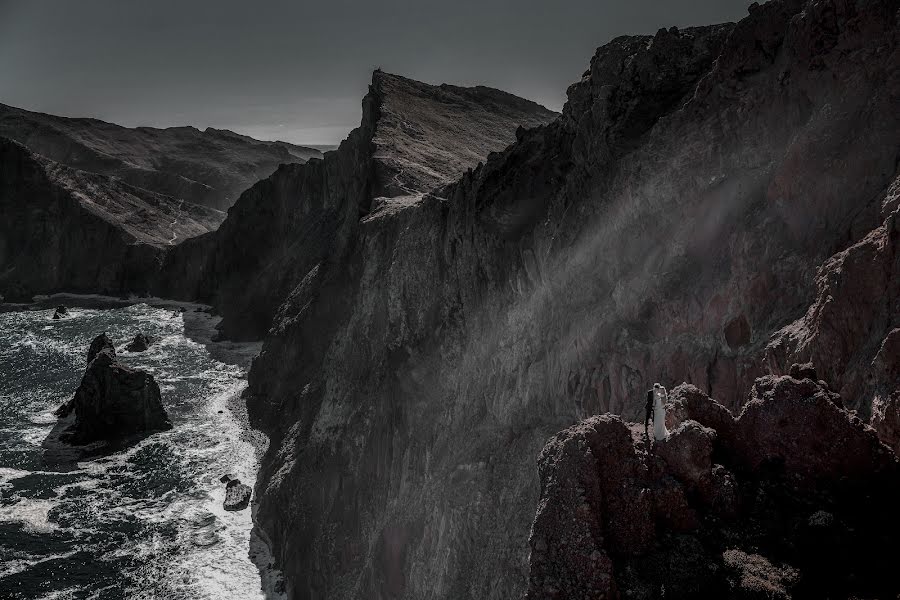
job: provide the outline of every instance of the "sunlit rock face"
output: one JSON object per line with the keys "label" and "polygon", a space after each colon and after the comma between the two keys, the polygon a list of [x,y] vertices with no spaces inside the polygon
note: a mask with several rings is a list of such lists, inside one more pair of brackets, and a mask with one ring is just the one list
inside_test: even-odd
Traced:
{"label": "sunlit rock face", "polygon": [[[293,598],[520,598],[529,580],[528,535],[541,489],[534,463],[548,437],[584,417],[608,411],[628,418],[641,416],[646,390],[655,381],[668,388],[685,381],[736,413],[767,366],[766,347],[772,334],[802,317],[817,296],[816,269],[832,255],[863,241],[885,221],[881,208],[896,169],[900,117],[895,110],[898,82],[896,8],[886,0],[857,6],[785,0],[754,6],[742,22],[616,39],[598,49],[581,81],[571,85],[563,115],[546,125],[515,130],[513,145],[497,134],[497,152],[465,171],[432,154],[444,146],[460,156],[465,144],[436,142],[454,131],[412,119],[385,142],[392,104],[381,92],[403,81],[377,72],[364,103],[362,124],[335,153],[303,166],[288,166],[244,194],[218,232],[186,243],[168,256],[162,290],[211,298],[224,314],[223,332],[235,336],[269,333],[249,376],[250,417],[272,438],[257,485],[258,524],[271,540]],[[722,515],[736,511],[730,474],[710,467]],[[690,511],[660,512],[675,529],[694,526]],[[688,506],[672,486],[660,492],[664,507]],[[622,529],[619,540],[652,541],[652,532]],[[815,364],[820,376],[830,382],[841,363]],[[741,559],[731,554],[725,563],[739,580]],[[685,426],[685,435],[709,441],[708,431]],[[708,459],[672,450],[695,467]],[[766,570],[766,556],[744,560]]]}
{"label": "sunlit rock face", "polygon": [[516,140],[516,129],[548,122],[558,115],[536,104],[501,91],[480,87],[432,86],[376,70],[369,92],[363,100],[362,122],[334,153],[302,165],[284,165],[272,176],[247,190],[229,212],[229,217],[217,233],[183,243],[167,256],[158,290],[161,295],[205,299],[215,302],[224,316],[222,330],[227,336],[258,338],[266,333],[280,304],[307,278],[316,265],[327,261],[339,274],[360,240],[361,219],[371,212],[392,213],[419,202],[422,196],[436,186],[449,184],[493,151],[500,151]]}

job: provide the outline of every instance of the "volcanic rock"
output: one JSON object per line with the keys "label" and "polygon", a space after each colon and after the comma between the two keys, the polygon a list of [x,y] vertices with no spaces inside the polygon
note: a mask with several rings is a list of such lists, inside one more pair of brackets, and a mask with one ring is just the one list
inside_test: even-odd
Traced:
{"label": "volcanic rock", "polygon": [[735,438],[724,442],[728,465],[713,464],[710,459],[715,432],[690,420],[682,422],[665,442],[658,442],[649,456],[616,416],[593,417],[554,436],[547,443],[539,461],[541,495],[530,538],[531,553],[528,598],[640,598],[673,597],[775,598],[837,596],[893,597],[900,589],[888,566],[900,556],[887,542],[900,532],[900,525],[889,518],[900,497],[900,463],[867,426],[830,400],[831,392],[812,380],[768,377],[757,380],[754,395],[734,424]]}
{"label": "volcanic rock", "polygon": [[[497,150],[458,168],[438,151],[467,147],[450,139],[468,119],[454,119],[452,107],[415,108],[441,93],[375,73],[360,128],[324,160],[285,167],[244,194],[217,233],[190,239],[167,255],[158,295],[206,299],[223,312],[222,335],[267,338],[249,375],[249,418],[272,440],[260,468],[257,522],[283,567],[289,593],[297,597],[504,598],[524,593],[528,533],[541,487],[532,464],[547,436],[591,415],[609,411],[639,419],[648,387],[686,382],[738,415],[758,377],[810,361],[847,407],[864,409],[875,384],[856,395],[846,381],[865,383],[874,357],[898,315],[892,286],[896,222],[887,215],[898,162],[900,69],[896,3],[776,0],[755,7],[738,23],[616,38],[597,50],[582,78],[570,87],[562,115],[551,122],[497,135]],[[687,595],[715,582],[727,594],[735,575],[725,576],[723,553],[733,548],[765,558],[776,569],[796,568],[827,582],[853,568],[858,581],[873,573],[862,562],[887,566],[870,548],[848,558],[842,545],[829,556],[811,552],[821,567],[800,564],[791,548],[771,550],[774,528],[762,516],[786,515],[787,540],[816,547],[821,531],[807,528],[808,517],[822,509],[837,516],[828,539],[841,540],[849,521],[855,532],[880,529],[805,499],[797,511],[779,478],[782,448],[769,439],[760,453],[741,455],[747,432],[726,424],[722,410],[707,404],[708,413],[679,416],[716,430],[710,471],[693,493],[672,474],[661,456],[635,462],[631,445],[609,449],[626,457],[625,465],[602,465],[623,490],[605,493],[602,481],[566,482],[563,504],[590,513],[567,537],[573,563],[605,565],[636,555],[632,572],[610,575],[646,597]],[[770,364],[764,350],[773,333],[803,318],[812,304],[823,318],[805,320],[810,346],[777,345]],[[842,410],[818,380],[804,379],[774,389],[812,394],[811,409]],[[797,462],[800,495],[808,500],[810,482],[839,463],[834,450],[819,465]],[[761,521],[732,530],[731,546],[705,547],[705,532],[721,541],[719,522],[748,515]],[[851,437],[832,413],[812,423],[871,453],[870,439]],[[577,589],[552,575],[567,569],[561,562],[547,566],[548,589]],[[565,454],[595,435],[586,432],[553,448]],[[627,505],[613,513],[590,497],[603,494]],[[572,521],[548,503],[547,523]],[[447,115],[426,127],[419,113]],[[617,433],[617,424],[591,425]]]}
{"label": "volcanic rock", "polygon": [[89,366],[100,352],[105,351],[109,351],[115,357],[115,348],[112,341],[105,332],[94,338],[89,346],[86,358],[86,364]]}
{"label": "volcanic rock", "polygon": [[[539,488],[530,461],[548,435],[583,417],[607,411],[638,418],[648,386],[688,381],[736,414],[767,367],[762,350],[772,333],[801,317],[817,296],[816,268],[837,252],[866,238],[879,221],[886,190],[896,176],[900,116],[894,108],[898,88],[896,8],[892,2],[845,3],[831,12],[815,1],[779,0],[758,6],[739,23],[618,38],[598,49],[582,79],[570,87],[562,116],[547,125],[516,130],[513,143],[453,174],[431,151],[410,159],[410,148],[441,148],[454,127],[423,127],[415,111],[383,118],[390,143],[378,142],[383,107],[417,105],[384,98],[386,74],[375,73],[360,129],[324,160],[283,169],[242,196],[217,234],[189,241],[167,257],[171,288],[184,298],[204,294],[223,311],[223,334],[249,336],[269,332],[249,376],[249,416],[272,440],[260,471],[257,523],[271,540],[293,594],[300,596],[514,597],[522,592],[526,537]],[[636,517],[666,509],[661,521],[683,528],[718,511],[702,508],[719,497],[723,514],[745,505],[744,486],[728,435],[716,430],[710,479],[691,494],[673,475],[623,488]],[[703,584],[705,551],[690,539],[649,566],[675,581],[681,572],[698,574],[679,589]],[[603,538],[624,551],[640,552],[655,539],[646,519],[622,519]],[[831,364],[813,356],[795,356],[779,368],[810,361],[831,385]],[[448,183],[422,191],[431,164]]]}
{"label": "volcanic rock", "polygon": [[173,243],[207,232],[218,226],[225,214],[219,211],[194,205],[128,185],[119,180],[66,167],[32,152],[16,142],[0,137],[0,245],[0,289],[9,300],[30,300],[34,294],[62,291],[118,295],[124,292],[145,293],[160,264],[164,251]]}
{"label": "volcanic rock", "polygon": [[245,484],[241,483],[239,479],[230,479],[226,484],[226,496],[224,502],[224,509],[230,511],[237,511],[246,508],[249,504],[253,489]]}
{"label": "volcanic rock", "polygon": [[146,351],[155,340],[153,338],[142,333],[138,333],[130,343],[124,347],[127,352],[141,352]]}
{"label": "volcanic rock", "polygon": [[53,320],[57,320],[68,317],[69,313],[67,307],[60,305],[55,310],[53,316]]}
{"label": "volcanic rock", "polygon": [[303,165],[282,165],[271,177],[248,189],[231,209],[228,218],[214,235],[190,240],[174,250],[166,259],[158,295],[213,301],[222,314],[221,330],[234,338],[257,339],[267,332],[279,306],[321,261],[340,261],[361,227],[360,218],[369,213],[393,214],[418,205],[432,188],[450,184],[489,155],[516,141],[516,129],[549,123],[557,114],[539,105],[504,92],[484,87],[432,86],[378,70],[374,72],[368,94],[364,97],[362,121],[336,151]]}
{"label": "volcanic rock", "polygon": [[117,361],[114,347],[106,335],[102,334],[92,341],[88,354],[88,366],[74,397],[60,412],[67,414],[74,411],[75,420],[60,436],[62,440],[75,444],[84,444],[101,440],[110,441],[123,439],[153,431],[171,429],[171,424],[161,402],[159,387],[151,374],[130,368]]}
{"label": "volcanic rock", "polygon": [[716,434],[715,430],[701,425],[695,421],[690,420],[682,422],[665,440],[657,442],[653,451],[666,462],[667,472],[671,474],[687,488],[692,491],[698,488],[703,478],[710,475],[712,470],[712,455]]}
{"label": "volcanic rock", "polygon": [[130,185],[192,203],[225,210],[234,202],[240,193],[257,181],[270,175],[280,164],[305,162],[311,158],[321,158],[322,154],[316,149],[280,142],[259,141],[230,131],[207,128],[204,132],[192,127],[152,128],[148,127],[128,128],[94,119],[69,118],[33,112],[0,104],[0,136],[14,140],[26,146],[33,152],[56,162],[85,171],[118,178]]}

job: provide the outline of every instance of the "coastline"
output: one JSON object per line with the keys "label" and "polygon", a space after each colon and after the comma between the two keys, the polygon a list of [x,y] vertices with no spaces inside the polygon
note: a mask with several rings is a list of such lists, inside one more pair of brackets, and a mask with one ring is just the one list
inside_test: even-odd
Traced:
{"label": "coastline", "polygon": [[[49,310],[62,303],[70,308],[94,310],[114,310],[142,304],[152,307],[176,311],[181,318],[184,338],[204,348],[213,360],[239,368],[240,374],[235,375],[233,386],[207,398],[201,413],[206,413],[206,418],[234,447],[234,461],[221,467],[221,472],[207,473],[196,483],[207,490],[206,508],[225,529],[214,529],[240,543],[258,575],[261,597],[271,600],[286,599],[281,571],[277,568],[268,543],[260,534],[254,519],[257,508],[255,484],[261,458],[268,446],[268,437],[250,426],[242,394],[246,387],[246,375],[250,365],[261,349],[261,342],[235,342],[217,339],[217,326],[222,318],[211,313],[212,306],[199,303],[178,301],[155,297],[135,297],[123,298],[92,294],[57,293],[35,297],[31,303],[0,303],[0,313]],[[218,477],[227,472],[232,473],[254,489],[254,496],[249,509],[229,513],[222,508],[225,490]],[[229,581],[218,572],[222,567],[206,564],[210,568],[204,585],[227,595]],[[191,511],[180,517],[188,521],[202,518]],[[197,552],[205,551],[200,543]]]}

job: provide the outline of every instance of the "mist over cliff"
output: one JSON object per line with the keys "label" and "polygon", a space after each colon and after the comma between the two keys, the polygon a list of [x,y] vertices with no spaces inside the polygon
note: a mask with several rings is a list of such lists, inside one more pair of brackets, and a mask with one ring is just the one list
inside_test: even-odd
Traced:
{"label": "mist over cliff", "polygon": [[[516,130],[514,143],[455,176],[430,177],[442,149],[464,149],[474,138],[417,107],[416,85],[376,71],[360,128],[322,162],[284,169],[246,193],[217,234],[191,242],[169,256],[172,290],[198,285],[223,310],[225,334],[244,335],[271,326],[251,371],[247,400],[252,419],[272,438],[259,481],[258,525],[270,538],[294,597],[513,598],[523,593],[528,571],[527,539],[540,488],[533,462],[548,436],[588,415],[608,411],[629,418],[639,417],[648,385],[690,383],[737,411],[760,375],[785,372],[792,362],[766,350],[774,332],[802,317],[817,295],[816,270],[833,254],[860,241],[883,222],[882,201],[896,174],[898,155],[896,13],[887,1],[856,5],[781,1],[754,6],[742,22],[618,38],[599,48],[559,117]],[[825,358],[817,365],[827,381],[841,380],[848,364]],[[874,349],[886,338],[896,317],[886,316],[868,334]],[[868,415],[867,400],[847,389],[842,401]]]}

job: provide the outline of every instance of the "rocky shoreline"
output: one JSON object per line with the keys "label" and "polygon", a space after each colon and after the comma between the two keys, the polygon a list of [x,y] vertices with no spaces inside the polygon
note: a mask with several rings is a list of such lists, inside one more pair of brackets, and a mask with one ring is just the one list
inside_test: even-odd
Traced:
{"label": "rocky shoreline", "polygon": [[[334,151],[304,164],[284,165],[241,195],[220,227],[154,253],[139,282],[156,294],[210,303],[221,316],[219,337],[235,340],[264,339],[251,365],[239,415],[261,456],[253,510],[258,537],[270,543],[289,598],[598,598],[708,595],[730,598],[897,595],[890,566],[900,558],[891,542],[900,436],[900,171],[900,37],[896,5],[890,1],[774,0],[752,6],[740,22],[619,37],[598,48],[581,80],[571,84],[561,116],[497,90],[428,85],[377,70],[363,102],[360,126]],[[672,389],[669,439],[649,449],[630,422],[643,415],[645,392],[657,382]],[[117,275],[115,289],[140,292],[131,278]]]}

